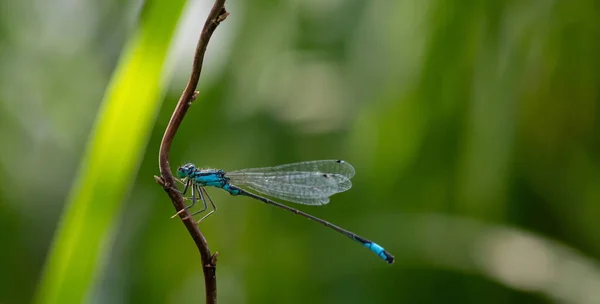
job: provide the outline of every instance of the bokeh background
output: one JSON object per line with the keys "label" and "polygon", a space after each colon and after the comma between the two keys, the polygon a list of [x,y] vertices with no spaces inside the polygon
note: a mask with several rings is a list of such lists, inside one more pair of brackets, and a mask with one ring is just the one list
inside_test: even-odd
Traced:
{"label": "bokeh background", "polygon": [[[200,225],[213,251],[220,252],[217,275],[221,303],[600,303],[600,143],[599,139],[600,95],[600,4],[596,1],[501,1],[413,0],[391,1],[330,0],[248,1],[231,0],[226,4],[231,16],[218,28],[209,47],[199,93],[174,142],[171,157],[172,167],[190,161],[200,166],[229,170],[317,159],[345,159],[358,171],[350,191],[334,196],[330,204],[322,207],[296,206],[382,244],[398,258],[394,265],[387,265],[360,246],[319,225],[264,204],[210,189],[219,211]],[[142,1],[25,1],[0,1],[0,291],[0,303],[27,303],[33,299],[70,191],[76,184],[77,174],[104,95],[125,44],[137,28],[144,9]],[[195,303],[204,301],[203,278],[197,250],[180,221],[168,219],[175,211],[156,181],[159,141],[188,75],[196,38],[213,1],[193,0],[185,8],[166,65],[167,90],[135,177],[131,181],[104,254],[96,260],[98,273],[85,301],[92,303]]]}

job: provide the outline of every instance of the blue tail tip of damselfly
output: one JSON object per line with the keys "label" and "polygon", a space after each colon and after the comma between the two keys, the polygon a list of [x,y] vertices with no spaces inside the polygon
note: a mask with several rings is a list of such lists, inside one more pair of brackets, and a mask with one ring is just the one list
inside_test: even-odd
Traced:
{"label": "blue tail tip of damselfly", "polygon": [[387,262],[388,264],[392,264],[395,262],[395,258],[381,246],[376,243],[369,241],[358,236],[355,236],[354,239],[362,244],[374,253],[383,260]]}
{"label": "blue tail tip of damselfly", "polygon": [[364,246],[368,248],[378,256],[389,264],[394,264],[395,260],[394,256],[392,255],[379,245],[373,242],[366,242],[368,243],[364,243]]}

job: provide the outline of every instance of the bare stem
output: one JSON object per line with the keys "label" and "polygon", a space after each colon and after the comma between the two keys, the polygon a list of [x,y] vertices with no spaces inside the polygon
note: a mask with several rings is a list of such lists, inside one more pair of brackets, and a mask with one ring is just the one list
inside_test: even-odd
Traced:
{"label": "bare stem", "polygon": [[[175,179],[171,172],[169,161],[169,153],[172,142],[182,121],[192,102],[196,98],[197,94],[195,91],[199,81],[204,57],[208,43],[213,33],[219,24],[229,15],[224,6],[225,0],[216,0],[207,18],[199,38],[194,57],[192,71],[188,82],[178,102],[163,136],[160,148],[159,157],[159,166],[161,177],[156,177],[156,180],[161,184],[171,200],[178,213],[185,208],[185,204],[183,196],[177,190],[175,186]],[[206,303],[216,303],[217,294],[216,277],[216,271],[217,253],[211,254],[206,240],[187,210],[183,210],[179,215],[183,223],[187,229],[199,250],[202,262],[205,281],[206,297]]]}

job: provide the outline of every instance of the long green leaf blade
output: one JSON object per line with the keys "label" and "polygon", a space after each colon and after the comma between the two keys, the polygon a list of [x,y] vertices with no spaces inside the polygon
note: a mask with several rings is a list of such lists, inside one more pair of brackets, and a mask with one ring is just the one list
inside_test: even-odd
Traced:
{"label": "long green leaf blade", "polygon": [[54,239],[36,297],[36,303],[80,303],[85,301],[101,267],[101,262],[111,244],[111,237],[119,212],[141,160],[157,111],[161,103],[164,89],[163,74],[165,58],[178,21],[185,4],[184,0],[171,1],[148,1],[145,5],[140,26],[125,48],[106,93],[75,182]]}

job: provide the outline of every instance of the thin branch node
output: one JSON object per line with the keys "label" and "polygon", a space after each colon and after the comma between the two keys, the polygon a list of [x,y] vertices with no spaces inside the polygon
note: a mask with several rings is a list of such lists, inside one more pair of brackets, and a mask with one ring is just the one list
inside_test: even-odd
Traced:
{"label": "thin branch node", "polygon": [[165,182],[163,178],[155,175],[153,176],[157,183],[161,185],[161,186],[165,186]]}
{"label": "thin branch node", "polygon": [[230,13],[225,10],[225,8],[224,7],[221,11],[219,16],[217,17],[216,22],[218,24],[225,20],[230,14]]}
{"label": "thin branch node", "polygon": [[211,257],[211,265],[212,265],[216,266],[218,258],[219,253],[217,252],[215,252]]}

